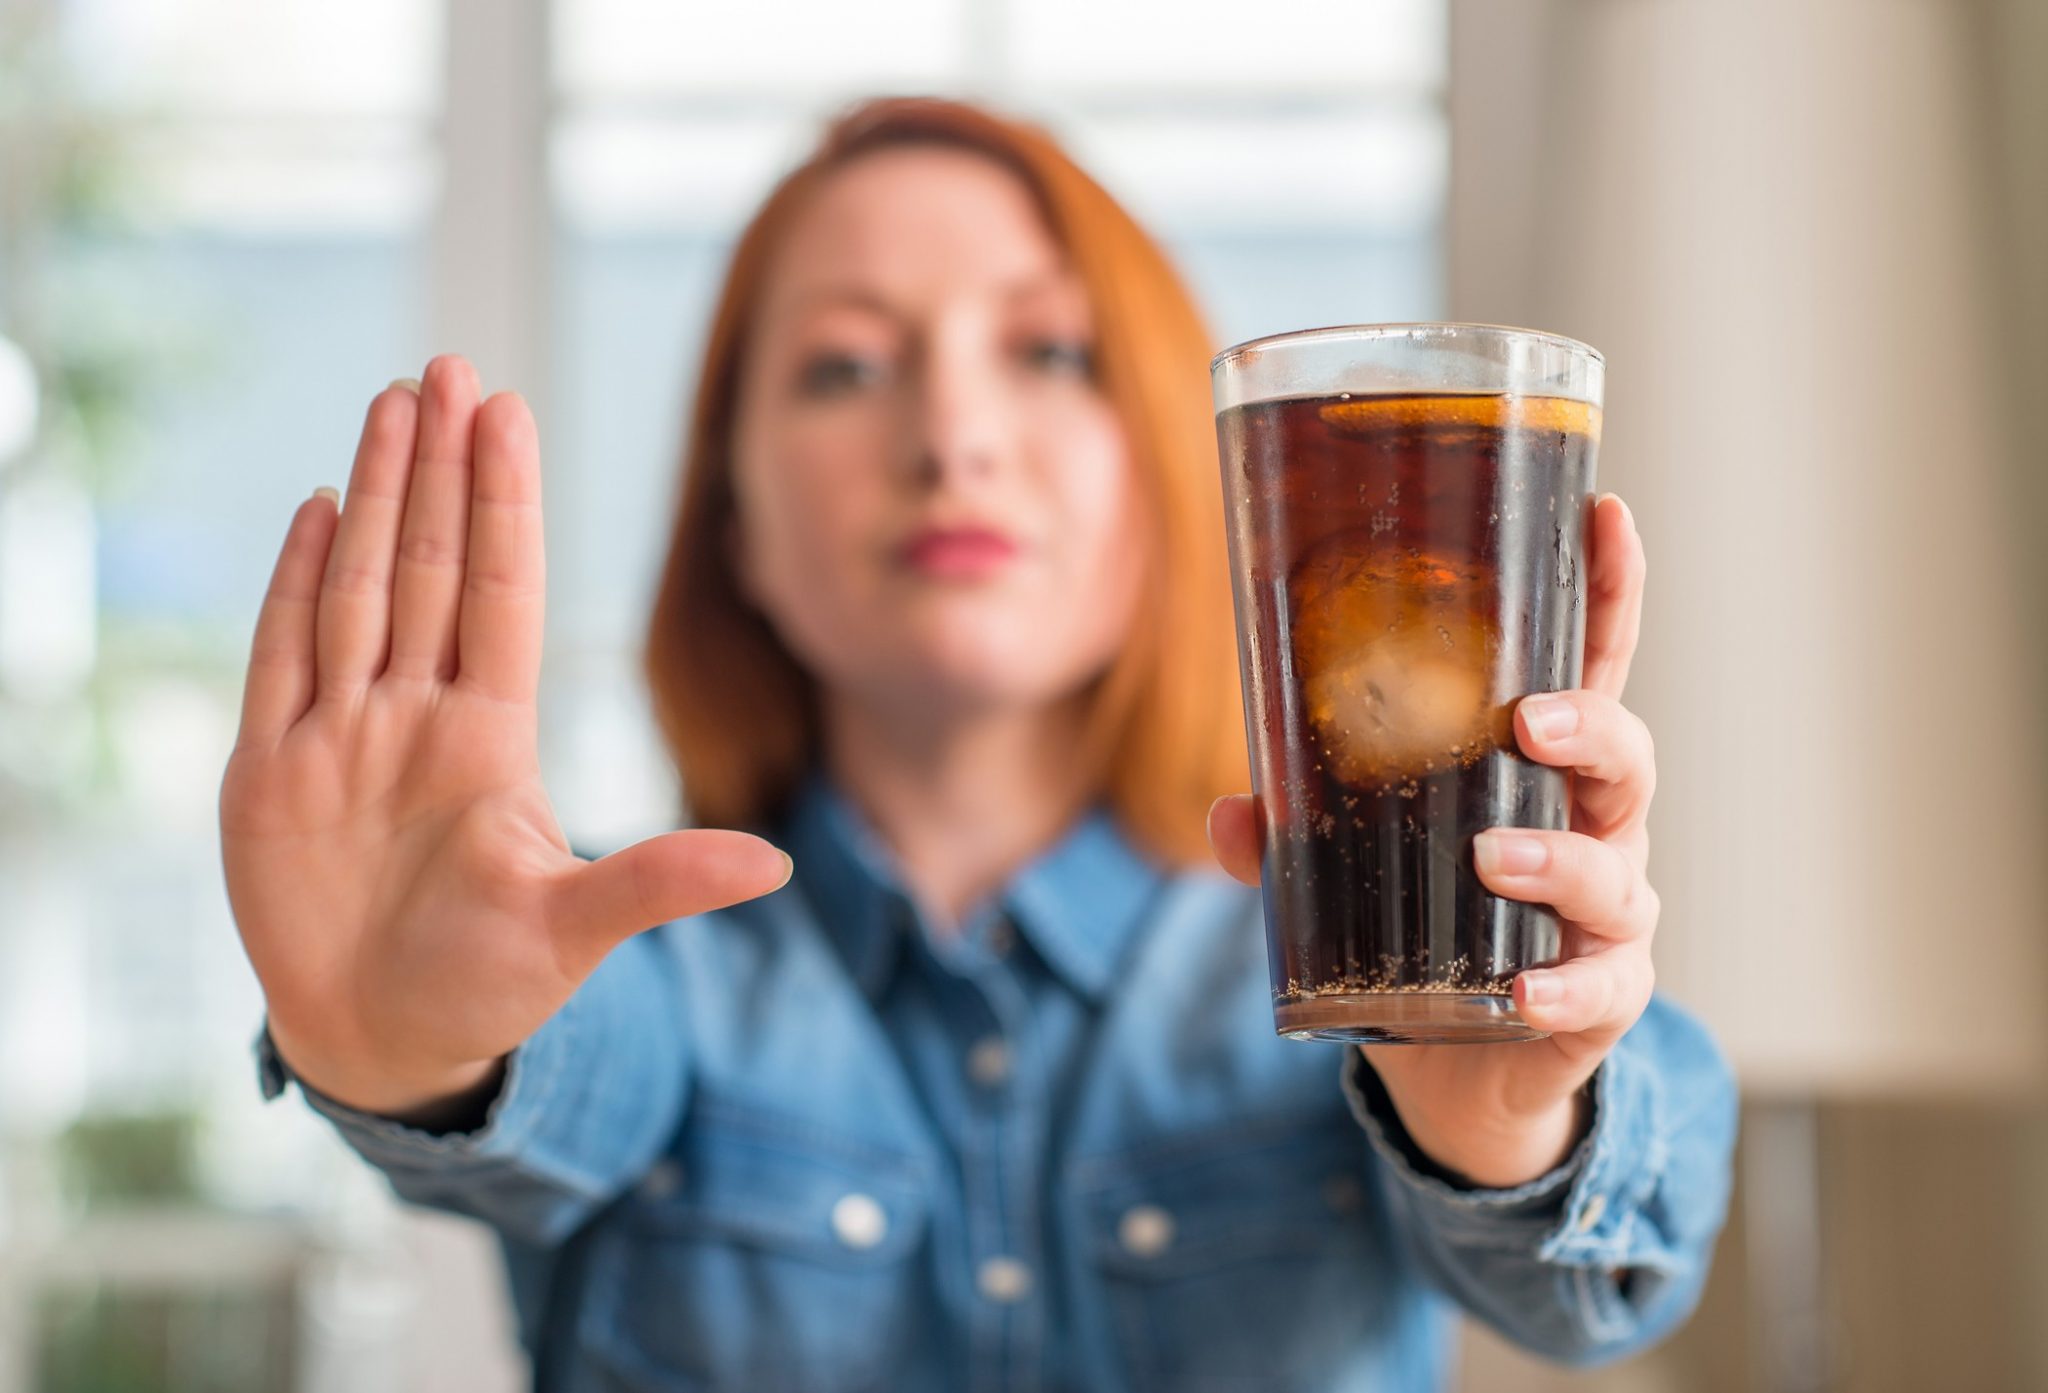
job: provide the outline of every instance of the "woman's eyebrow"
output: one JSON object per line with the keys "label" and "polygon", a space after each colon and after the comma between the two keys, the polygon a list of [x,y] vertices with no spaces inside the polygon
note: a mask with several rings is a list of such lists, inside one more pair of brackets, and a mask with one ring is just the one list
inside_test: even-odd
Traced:
{"label": "woman's eyebrow", "polygon": [[[913,316],[893,305],[887,298],[864,286],[852,285],[826,285],[797,293],[788,301],[790,314],[798,315],[814,309],[835,306],[865,309],[892,319],[907,320]],[[1085,289],[1069,271],[1034,273],[1005,283],[997,289],[998,298],[1012,303],[1039,296],[1049,296],[1086,303]]]}
{"label": "woman's eyebrow", "polygon": [[834,287],[826,286],[796,294],[787,302],[786,315],[794,319],[816,310],[832,307],[849,307],[863,309],[895,320],[907,320],[909,316],[901,312],[885,298],[866,288],[855,286]]}
{"label": "woman's eyebrow", "polygon": [[1079,303],[1086,303],[1086,288],[1071,271],[1061,270],[1022,277],[1008,283],[1004,290],[1005,298],[1015,301],[1042,295],[1054,296],[1064,299],[1070,298]]}

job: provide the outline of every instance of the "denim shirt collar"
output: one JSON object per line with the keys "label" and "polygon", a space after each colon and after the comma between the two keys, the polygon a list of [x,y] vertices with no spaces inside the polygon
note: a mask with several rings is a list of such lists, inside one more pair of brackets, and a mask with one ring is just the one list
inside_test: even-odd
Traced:
{"label": "denim shirt collar", "polygon": [[[1098,805],[1077,818],[1056,842],[1016,872],[996,894],[969,910],[960,927],[962,935],[979,939],[995,916],[1004,916],[1071,987],[1094,999],[1104,995],[1165,874],[1124,836],[1110,810]],[[829,932],[863,991],[873,1000],[887,986],[910,936],[925,931],[917,905],[903,883],[898,861],[862,813],[821,771],[810,774],[789,805],[781,842],[795,863],[794,880]]]}

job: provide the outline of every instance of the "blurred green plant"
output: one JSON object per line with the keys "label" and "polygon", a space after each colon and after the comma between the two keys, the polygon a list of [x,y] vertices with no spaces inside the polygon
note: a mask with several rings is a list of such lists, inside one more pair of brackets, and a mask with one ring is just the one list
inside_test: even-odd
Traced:
{"label": "blurred green plant", "polygon": [[[187,1108],[129,1114],[87,1114],[55,1140],[58,1174],[74,1235],[98,1232],[85,1246],[128,1254],[157,1249],[139,1270],[88,1266],[37,1286],[33,1300],[34,1387],[45,1393],[256,1393],[293,1386],[298,1266],[202,1262],[192,1270],[162,1269],[163,1237],[154,1227],[166,1214],[180,1214],[187,1247],[227,1239],[253,1220],[220,1211],[204,1192],[198,1156],[202,1114]],[[125,1235],[109,1249],[108,1234]]]}
{"label": "blurred green plant", "polygon": [[136,1114],[87,1114],[71,1124],[57,1141],[60,1184],[74,1212],[143,1204],[197,1203],[203,1200],[197,1165],[198,1141],[202,1120],[196,1112],[179,1109]]}
{"label": "blurred green plant", "polygon": [[37,1302],[34,1386],[43,1393],[268,1393],[291,1387],[294,1315],[290,1288],[236,1287],[173,1293],[100,1289],[46,1291]]}
{"label": "blurred green plant", "polygon": [[[54,1141],[59,1183],[69,1214],[69,1267],[34,1284],[31,1298],[34,1387],[44,1393],[261,1393],[293,1387],[304,1236],[295,1229],[280,1239],[277,1220],[223,1211],[205,1191],[197,1152],[204,1117],[194,1109],[162,1109],[134,1114],[87,1114]],[[219,1245],[241,1257],[222,1258]]]}
{"label": "blurred green plant", "polygon": [[43,428],[27,459],[80,471],[97,493],[107,487],[134,438],[136,401],[149,382],[154,355],[131,332],[137,315],[107,315],[106,307],[79,303],[79,286],[59,266],[66,247],[130,229],[138,209],[136,195],[146,184],[132,139],[133,121],[87,105],[58,33],[56,6],[39,0],[0,5],[0,329],[24,349],[41,378]]}
{"label": "blurred green plant", "polygon": [[[24,350],[38,378],[40,406],[36,437],[19,459],[0,461],[0,508],[27,481],[69,481],[96,509],[116,499],[149,465],[146,426],[152,399],[208,378],[222,360],[218,336],[202,307],[181,301],[178,286],[150,276],[145,259],[129,254],[138,242],[158,234],[165,177],[147,136],[172,124],[141,95],[123,92],[118,103],[90,92],[63,40],[56,0],[0,0],[0,331]],[[14,728],[14,738],[0,742],[0,825],[30,817],[71,814],[122,790],[123,776],[110,722],[123,692],[148,675],[148,662],[98,663],[75,703],[14,700],[0,679],[0,719]],[[101,627],[94,648],[104,657],[109,636]]]}

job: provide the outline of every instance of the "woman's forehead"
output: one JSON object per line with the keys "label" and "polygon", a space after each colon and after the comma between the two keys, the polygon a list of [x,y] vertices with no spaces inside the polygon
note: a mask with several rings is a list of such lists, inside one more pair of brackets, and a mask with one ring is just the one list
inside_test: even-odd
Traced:
{"label": "woman's forehead", "polygon": [[786,313],[807,312],[826,303],[849,303],[906,309],[938,298],[968,295],[1006,303],[1072,300],[1081,286],[1026,186],[1014,175],[983,155],[942,149],[907,149],[874,152],[833,173],[793,221],[772,274],[768,297]]}
{"label": "woman's forehead", "polygon": [[[917,317],[922,306],[914,296],[896,297],[889,288],[870,279],[855,278],[820,280],[799,286],[781,299],[781,311],[795,318],[836,310],[854,311],[907,320]],[[996,306],[1064,313],[1085,312],[1089,301],[1076,275],[1062,266],[1032,272],[1007,282],[978,283],[956,289]]]}

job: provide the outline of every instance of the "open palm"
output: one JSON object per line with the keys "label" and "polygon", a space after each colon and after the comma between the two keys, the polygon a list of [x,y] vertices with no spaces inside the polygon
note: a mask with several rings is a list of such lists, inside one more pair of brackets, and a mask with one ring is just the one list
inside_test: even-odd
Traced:
{"label": "open palm", "polygon": [[255,631],[238,738],[220,789],[222,846],[230,906],[266,996],[272,1037],[297,1074],[333,1097],[366,1110],[400,1112],[461,1091],[549,1019],[619,940],[656,924],[772,891],[788,877],[788,859],[759,837],[698,829],[661,835],[591,863],[573,854],[539,778],[536,710],[545,587],[537,430],[523,400],[507,392],[483,401],[474,370],[459,356],[430,362],[421,384],[395,383],[371,402],[342,508],[318,494],[293,515]]}

